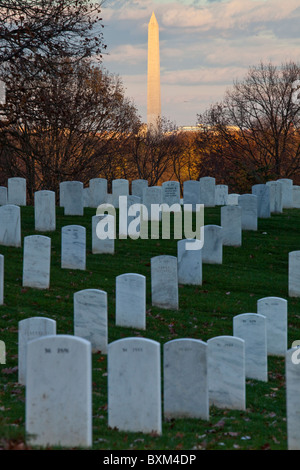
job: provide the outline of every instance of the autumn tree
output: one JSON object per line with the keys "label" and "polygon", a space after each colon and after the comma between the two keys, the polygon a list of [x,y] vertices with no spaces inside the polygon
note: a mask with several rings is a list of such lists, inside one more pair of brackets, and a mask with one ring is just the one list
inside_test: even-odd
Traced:
{"label": "autumn tree", "polygon": [[103,43],[101,9],[102,1],[84,0],[59,0],[55,1],[49,0],[1,0],[0,7],[0,63],[11,62],[20,58],[24,62],[29,62],[38,56],[41,64],[41,58],[45,58],[51,53],[52,61],[56,58],[60,59],[62,55],[74,59],[89,57],[96,54],[100,54],[105,47]]}
{"label": "autumn tree", "polygon": [[27,79],[24,70],[17,60],[2,70],[1,78],[9,84],[5,109],[5,116],[0,133],[0,142],[2,150],[0,162],[3,172],[8,176],[19,176],[27,178],[28,196],[32,200],[34,191],[41,189],[57,190],[60,181],[76,179],[88,184],[89,179],[104,174],[113,158],[118,152],[119,147],[124,145],[139,121],[134,104],[125,97],[124,87],[120,78],[111,74],[99,66],[92,66],[86,59],[75,63],[63,57],[55,66],[57,73],[54,75],[38,68],[35,78]]}
{"label": "autumn tree", "polygon": [[180,134],[175,124],[166,118],[161,117],[157,126],[158,131],[148,130],[146,126],[136,128],[136,132],[132,134],[132,138],[129,142],[130,164],[134,169],[134,177],[138,179],[147,179],[150,186],[157,185],[166,175],[170,180],[174,174],[173,161],[176,155],[180,154],[180,148],[179,144],[180,140],[179,136]]}
{"label": "autumn tree", "polygon": [[[300,101],[297,96],[297,84],[300,84],[300,67],[294,63],[284,64],[280,67],[270,64],[262,64],[250,68],[244,80],[235,82],[232,88],[226,92],[223,101],[214,105],[204,113],[198,116],[198,122],[201,127],[201,132],[209,136],[212,145],[218,146],[217,142],[223,142],[223,163],[229,172],[239,172],[247,177],[252,184],[264,182],[268,180],[282,177],[295,178],[300,177]],[[215,159],[219,158],[216,152]]]}

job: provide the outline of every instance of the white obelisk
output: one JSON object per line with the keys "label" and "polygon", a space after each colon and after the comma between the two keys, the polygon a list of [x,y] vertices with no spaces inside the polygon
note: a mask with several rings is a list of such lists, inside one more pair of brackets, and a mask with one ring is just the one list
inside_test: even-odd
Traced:
{"label": "white obelisk", "polygon": [[159,28],[157,20],[153,11],[148,27],[148,72],[147,95],[147,123],[149,131],[153,130],[157,132],[158,128],[159,119],[161,115],[161,103],[160,80],[160,63],[159,40]]}

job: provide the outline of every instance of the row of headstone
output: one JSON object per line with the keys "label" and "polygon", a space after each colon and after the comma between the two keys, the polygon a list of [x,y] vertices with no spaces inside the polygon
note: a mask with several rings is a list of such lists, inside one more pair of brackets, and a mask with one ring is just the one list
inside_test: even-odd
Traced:
{"label": "row of headstone", "polygon": [[300,252],[299,250],[297,251],[293,251],[289,253],[288,262],[288,288],[289,296],[292,297],[300,297]]}
{"label": "row of headstone", "polygon": [[[30,444],[45,447],[55,445],[65,447],[92,447],[92,402],[91,343],[81,338],[55,334],[55,322],[48,319],[37,318],[34,325],[25,320],[20,333],[21,347],[26,347],[24,362],[19,372],[22,377],[23,366],[26,371],[26,426],[27,440]],[[165,419],[186,417],[209,420],[209,406],[239,410],[246,410],[245,378],[250,365],[247,360],[248,331],[245,339],[233,336],[223,336],[212,338],[205,343],[200,340],[185,338],[170,341],[164,344],[163,374],[164,378],[163,406]],[[108,426],[124,431],[162,434],[162,411],[160,346],[158,342],[144,338],[127,338],[111,342],[108,347]],[[300,449],[299,436],[300,426],[298,417],[299,401],[299,384],[300,374],[297,348],[286,351],[286,388],[288,449]],[[259,324],[241,315],[241,325],[236,324],[239,334],[243,333],[247,324],[250,329],[259,331]],[[256,314],[256,321],[261,322],[262,315]]]}
{"label": "row of headstone", "polygon": [[[95,178],[90,180],[88,188],[83,188],[83,183],[76,181],[65,181],[60,183],[60,206],[65,207],[65,215],[82,215],[84,206],[96,208],[101,204],[108,202],[107,182],[106,178]],[[217,205],[237,205],[238,194],[228,194],[228,185],[216,185],[214,177],[203,177],[198,180],[184,181],[184,204],[203,204],[208,207],[213,207]],[[299,186],[293,184],[293,180],[285,178],[265,183],[270,189],[270,212],[282,212],[283,208],[299,207]],[[22,206],[26,206],[26,178],[13,177],[8,179],[8,188],[0,187],[0,205],[11,204]],[[160,201],[170,205],[180,203],[180,186],[178,181],[166,181],[160,187],[161,196]],[[110,201],[117,208],[119,195],[129,196],[129,181],[125,179],[114,179],[112,183],[112,192]],[[131,181],[131,194],[143,198],[144,192],[148,187],[148,181],[141,179]],[[253,195],[257,191],[262,200],[262,209],[259,208],[259,213],[265,214],[268,210],[266,200],[268,196],[262,194],[264,185],[254,185]]]}

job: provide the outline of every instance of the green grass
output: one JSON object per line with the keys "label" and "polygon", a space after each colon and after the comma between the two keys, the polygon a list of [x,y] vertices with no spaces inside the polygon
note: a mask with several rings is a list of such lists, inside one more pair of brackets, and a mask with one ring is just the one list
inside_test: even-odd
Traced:
{"label": "green grass", "polygon": [[[80,289],[95,288],[106,291],[108,295],[108,342],[122,338],[141,336],[160,342],[162,351],[164,342],[177,338],[193,338],[205,341],[217,335],[232,335],[232,319],[237,314],[257,311],[257,300],[266,296],[282,297],[288,300],[288,347],[300,337],[300,299],[288,298],[288,252],[300,249],[300,210],[287,210],[268,219],[259,219],[258,232],[243,231],[242,247],[223,247],[223,265],[203,265],[203,286],[179,286],[179,311],[165,310],[151,306],[150,260],[153,256],[164,254],[177,256],[177,240],[116,240],[115,255],[93,255],[91,251],[91,218],[96,212],[92,209],[86,209],[83,217],[64,217],[62,208],[57,208],[57,231],[48,234],[52,239],[51,284],[50,290],[40,290],[22,287],[23,249],[0,246],[0,253],[5,256],[5,305],[0,307],[0,339],[6,343],[7,357],[6,365],[0,366],[0,449],[26,448],[25,433],[25,388],[17,383],[18,345],[18,321],[33,316],[46,316],[57,321],[57,334],[73,334],[73,294]],[[163,421],[162,436],[123,432],[108,428],[107,403],[107,369],[106,356],[99,353],[93,355],[93,449],[126,450],[265,449],[287,449],[284,357],[273,357],[268,359],[269,379],[267,383],[246,379],[246,411],[221,410],[211,406],[209,421],[194,419],[180,419]],[[147,327],[146,331],[115,326],[115,276],[132,271],[147,277]],[[87,228],[87,271],[65,270],[60,269],[61,227],[69,224],[80,224]],[[23,207],[22,212],[22,237],[35,234],[33,207]],[[212,208],[205,211],[205,224],[220,224],[220,208]]]}

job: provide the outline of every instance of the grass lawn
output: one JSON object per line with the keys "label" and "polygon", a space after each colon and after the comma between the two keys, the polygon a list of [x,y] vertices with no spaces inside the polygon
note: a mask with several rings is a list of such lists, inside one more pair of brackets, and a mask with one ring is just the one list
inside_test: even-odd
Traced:
{"label": "grass lawn", "polygon": [[[63,208],[57,208],[57,228],[55,232],[42,234],[51,236],[52,248],[50,290],[40,290],[22,287],[23,249],[0,246],[0,252],[5,258],[4,305],[0,307],[0,339],[6,343],[6,364],[0,366],[0,449],[26,449],[25,432],[25,388],[18,383],[18,321],[35,316],[46,316],[57,321],[57,334],[73,334],[73,294],[81,289],[94,288],[104,290],[108,295],[108,342],[122,338],[141,336],[160,342],[162,351],[164,342],[178,338],[193,338],[205,341],[215,336],[233,334],[233,317],[238,314],[257,311],[257,300],[268,295],[288,299],[288,348],[294,340],[300,340],[300,299],[288,298],[288,252],[300,249],[300,209],[284,210],[283,214],[273,216],[269,219],[259,219],[258,232],[243,231],[242,247],[223,247],[223,265],[203,265],[203,284],[199,286],[179,286],[179,311],[166,310],[151,306],[150,258],[162,254],[177,256],[177,240],[115,240],[115,255],[93,255],[91,251],[91,217],[96,214],[94,209],[86,209],[83,217],[63,216]],[[144,450],[258,449],[287,449],[284,357],[268,357],[268,383],[246,379],[246,411],[221,410],[211,406],[209,420],[183,419],[163,421],[162,436],[123,432],[108,428],[107,403],[107,375],[106,356],[99,353],[93,355],[93,449],[126,450]],[[115,326],[115,277],[130,272],[146,275],[147,282],[147,325],[145,331]],[[61,239],[61,227],[70,224],[84,225],[87,230],[87,271],[60,269]],[[24,236],[35,234],[33,207],[22,207],[22,246]],[[220,208],[205,208],[205,224],[220,224]]]}

